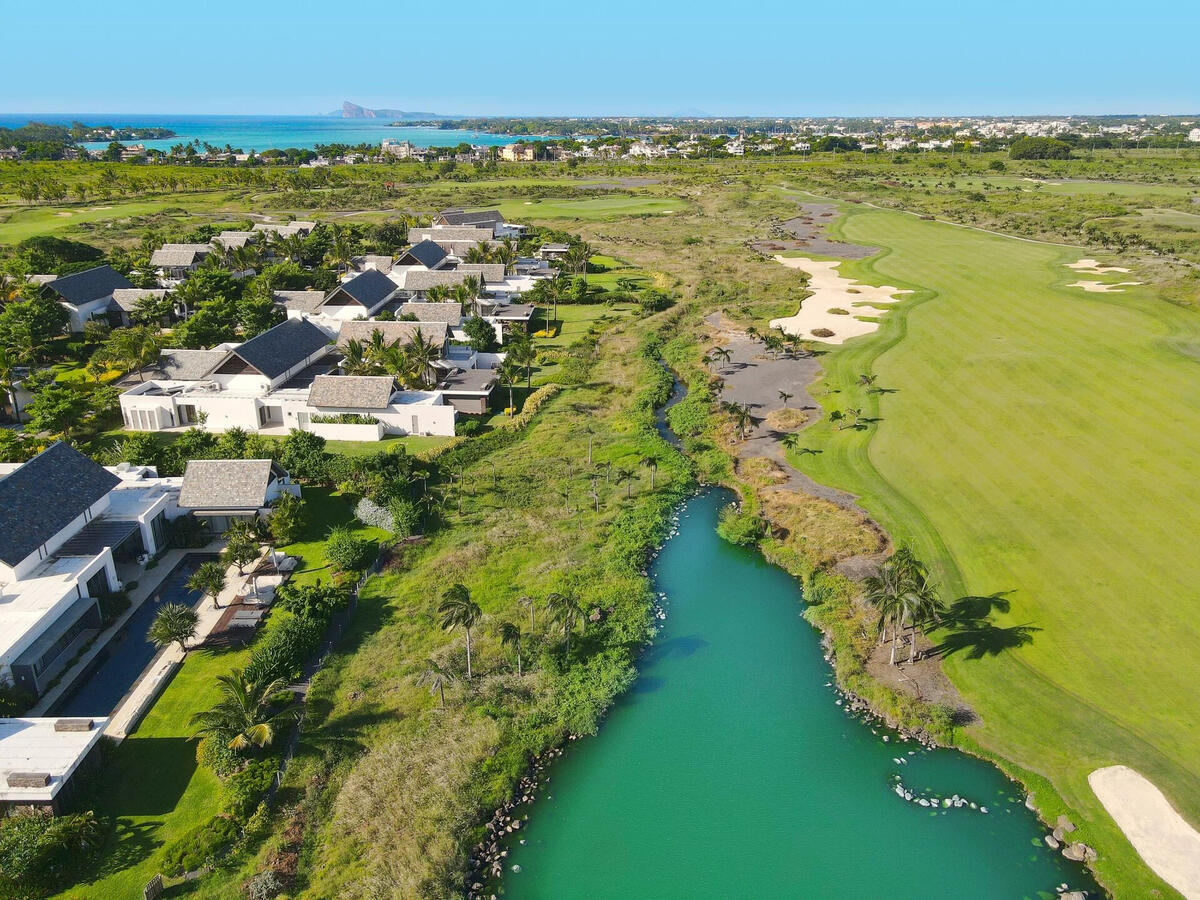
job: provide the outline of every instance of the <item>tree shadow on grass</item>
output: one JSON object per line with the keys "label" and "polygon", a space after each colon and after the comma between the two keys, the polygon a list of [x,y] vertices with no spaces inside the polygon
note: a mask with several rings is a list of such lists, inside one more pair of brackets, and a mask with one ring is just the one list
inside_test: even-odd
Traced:
{"label": "tree shadow on grass", "polygon": [[99,788],[105,796],[103,805],[108,814],[119,817],[167,816],[173,812],[188,786],[196,769],[196,741],[188,737],[139,737],[135,735],[124,741],[103,778],[104,784]]}
{"label": "tree shadow on grass", "polygon": [[1004,627],[996,625],[992,620],[993,613],[1006,613],[1012,608],[1007,596],[1012,591],[1003,591],[988,595],[970,595],[962,597],[950,604],[940,623],[948,633],[932,653],[944,658],[962,652],[969,659],[976,660],[1029,645],[1040,628],[1029,623]]}

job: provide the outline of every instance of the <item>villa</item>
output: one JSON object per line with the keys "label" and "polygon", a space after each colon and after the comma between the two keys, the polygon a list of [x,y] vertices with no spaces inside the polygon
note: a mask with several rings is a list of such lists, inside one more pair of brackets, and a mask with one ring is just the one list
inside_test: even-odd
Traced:
{"label": "villa", "polygon": [[113,304],[115,291],[134,287],[126,278],[106,264],[80,272],[47,280],[42,284],[42,290],[56,298],[69,314],[69,331],[76,333],[82,332],[85,324],[94,317],[106,316]]}
{"label": "villa", "polygon": [[255,223],[252,228],[253,232],[269,234],[278,237],[288,237],[296,235],[305,236],[309,235],[316,226],[317,222],[309,221],[294,221],[289,223]]}
{"label": "villa", "polygon": [[70,781],[77,772],[91,767],[96,757],[94,751],[103,735],[107,718],[0,718],[0,816],[7,810],[39,810],[56,814],[68,807],[72,793]]}
{"label": "villa", "polygon": [[434,227],[445,226],[464,226],[478,228],[491,228],[496,239],[508,237],[519,239],[527,233],[528,226],[506,222],[499,210],[492,209],[469,212],[461,209],[453,208],[440,211],[432,220]]}
{"label": "villa", "polygon": [[212,244],[194,243],[166,243],[151,254],[150,265],[156,269],[161,282],[178,283],[198,268],[207,256],[213,252]]}
{"label": "villa", "polygon": [[[320,377],[347,378],[339,373],[344,347],[349,339],[369,340],[373,331],[380,329],[388,340],[409,341],[418,329],[442,352],[446,349],[448,332],[446,323],[344,321],[296,316],[241,344],[227,343],[208,350],[164,349],[145,382],[133,385],[119,397],[126,429],[156,431],[199,426],[214,432],[237,428],[281,436],[294,428],[341,439],[378,440],[385,434],[454,435],[455,410],[438,392],[393,390],[382,404],[342,392],[342,402],[329,406],[325,388],[314,390]],[[372,422],[351,426],[322,420],[346,414],[368,417]],[[478,356],[467,353],[461,361],[474,365]],[[458,361],[446,361],[446,369],[458,365]]]}
{"label": "villa", "polygon": [[36,698],[59,673],[81,645],[97,632],[103,621],[102,598],[123,588],[123,573],[133,574],[140,570],[140,562],[166,548],[166,521],[179,515],[177,492],[171,481],[147,477],[151,471],[144,467],[104,468],[64,443],[55,443],[24,464],[5,466],[0,482],[0,676]]}
{"label": "villa", "polygon": [[235,520],[249,521],[269,514],[270,506],[284,494],[300,495],[300,487],[292,482],[288,472],[271,459],[205,459],[188,461],[180,486],[178,505],[189,514],[205,519],[212,533],[224,533]]}

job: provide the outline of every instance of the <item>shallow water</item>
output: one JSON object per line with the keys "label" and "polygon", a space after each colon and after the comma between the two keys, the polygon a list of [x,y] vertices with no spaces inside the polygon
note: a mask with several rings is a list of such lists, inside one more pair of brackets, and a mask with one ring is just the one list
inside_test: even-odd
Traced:
{"label": "shallow water", "polygon": [[[752,552],[728,545],[715,534],[716,515],[731,495],[716,490],[693,498],[681,511],[679,527],[651,569],[669,616],[642,662],[636,687],[614,708],[598,736],[576,743],[551,767],[521,830],[511,839],[503,892],[511,898],[837,897],[988,898],[1052,897],[1057,885],[1096,891],[1085,870],[1046,849],[1036,817],[1024,807],[1021,789],[988,764],[950,750],[925,751],[881,727],[854,719],[838,702],[816,632],[800,617],[803,606],[796,581]],[[988,809],[922,807],[895,794],[897,775],[916,797],[962,797]]]}

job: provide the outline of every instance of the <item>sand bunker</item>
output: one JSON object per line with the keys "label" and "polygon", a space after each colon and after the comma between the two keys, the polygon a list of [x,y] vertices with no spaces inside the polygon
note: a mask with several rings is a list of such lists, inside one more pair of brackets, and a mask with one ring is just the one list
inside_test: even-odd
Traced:
{"label": "sand bunker", "polygon": [[1165,796],[1151,782],[1135,771],[1125,766],[1113,766],[1092,771],[1088,780],[1095,794],[1150,868],[1165,881],[1190,900],[1200,900],[1200,834],[1172,808]]}
{"label": "sand bunker", "polygon": [[1128,268],[1113,266],[1103,266],[1097,260],[1085,258],[1073,263],[1067,263],[1066,267],[1076,271],[1091,274],[1103,274],[1109,272],[1116,272],[1126,274],[1130,271]]}
{"label": "sand bunker", "polygon": [[1083,281],[1081,280],[1067,285],[1070,287],[1077,287],[1089,292],[1105,293],[1122,292],[1122,287],[1142,285],[1142,282],[1122,282],[1113,284],[1097,281]]}
{"label": "sand bunker", "polygon": [[[788,334],[838,345],[850,338],[876,331],[879,323],[858,320],[855,316],[879,316],[888,310],[876,305],[894,303],[898,298],[894,295],[912,293],[892,286],[872,286],[858,283],[841,275],[836,271],[839,261],[818,261],[800,257],[786,257],[775,255],[776,261],[789,268],[800,268],[810,274],[809,287],[813,295],[804,300],[800,309],[794,316],[771,320],[770,328],[779,328]],[[833,332],[831,336],[818,337],[811,333],[819,328]],[[833,309],[850,310],[850,315],[831,313]]]}

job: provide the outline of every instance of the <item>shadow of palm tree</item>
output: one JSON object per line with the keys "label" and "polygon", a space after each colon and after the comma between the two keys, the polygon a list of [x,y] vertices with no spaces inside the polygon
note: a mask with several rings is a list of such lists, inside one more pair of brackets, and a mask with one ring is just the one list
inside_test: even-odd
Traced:
{"label": "shadow of palm tree", "polygon": [[1029,623],[1004,627],[996,625],[991,618],[994,613],[1009,613],[1011,606],[1008,596],[1012,591],[1001,591],[988,595],[969,595],[961,597],[949,605],[940,622],[941,626],[949,632],[933,652],[943,658],[964,651],[969,659],[979,659],[1030,644],[1040,628]]}

